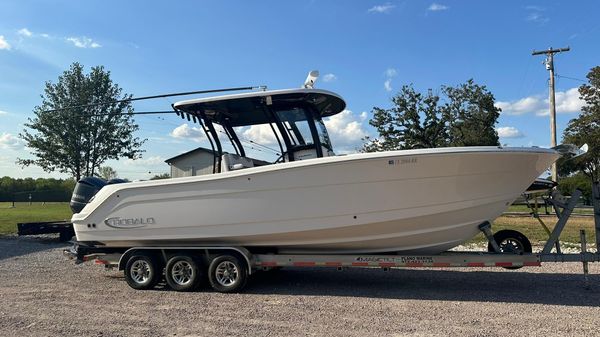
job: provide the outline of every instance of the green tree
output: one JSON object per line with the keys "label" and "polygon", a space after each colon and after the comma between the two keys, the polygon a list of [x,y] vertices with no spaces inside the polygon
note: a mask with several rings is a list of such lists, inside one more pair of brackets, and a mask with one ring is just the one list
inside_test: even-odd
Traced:
{"label": "green tree", "polygon": [[589,82],[579,87],[580,98],[585,102],[580,115],[576,118],[570,120],[563,134],[563,142],[573,144],[580,146],[587,143],[589,148],[587,154],[574,159],[561,159],[558,163],[559,171],[561,175],[568,175],[580,171],[582,172],[594,181],[600,180],[600,65],[591,69],[587,76]]}
{"label": "green tree", "polygon": [[98,168],[98,176],[106,180],[109,180],[117,178],[118,176],[117,172],[111,167],[109,166],[102,166]]}
{"label": "green tree", "polygon": [[170,174],[168,173],[163,173],[161,174],[155,175],[149,180],[154,180],[167,179],[171,178]]}
{"label": "green tree", "polygon": [[[140,149],[145,140],[134,137],[134,132],[140,129],[133,119],[133,109],[129,102],[115,102],[132,96],[123,93],[121,88],[111,80],[110,73],[101,66],[93,67],[88,74],[84,74],[84,67],[78,63],[73,63],[70,68],[59,77],[57,83],[46,82],[41,105],[34,107],[35,118],[29,118],[20,136],[32,150],[33,159],[20,159],[16,162],[24,166],[36,165],[48,172],[57,171],[70,174],[78,180],[82,176],[93,176],[99,166],[109,159],[117,159],[124,157],[133,159],[140,158],[143,151]],[[73,106],[96,104],[106,102],[112,103],[77,108]]]}
{"label": "green tree", "polygon": [[581,172],[577,173],[560,179],[559,180],[558,188],[562,195],[572,195],[572,192],[579,188],[582,192],[582,196],[586,204],[590,205],[592,198],[592,186],[591,181],[588,176]]}
{"label": "green tree", "polygon": [[494,96],[486,87],[475,83],[472,79],[456,87],[442,86],[441,91],[444,95],[442,104],[442,98],[433,94],[431,89],[425,94],[419,93],[410,85],[405,85],[392,99],[393,106],[389,109],[373,107],[373,118],[368,122],[378,131],[378,137],[373,139],[368,137],[364,138],[363,152],[371,152],[404,149],[427,148],[453,146],[499,145],[498,135],[495,129],[500,109],[494,106]]}

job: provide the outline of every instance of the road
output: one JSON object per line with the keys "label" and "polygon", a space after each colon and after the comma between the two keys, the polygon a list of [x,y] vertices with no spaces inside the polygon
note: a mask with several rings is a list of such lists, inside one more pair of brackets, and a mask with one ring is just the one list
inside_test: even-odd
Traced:
{"label": "road", "polygon": [[288,269],[254,274],[243,294],[221,294],[205,289],[192,293],[179,293],[163,288],[151,291],[135,291],[128,287],[120,271],[107,271],[95,264],[76,265],[62,257],[61,250],[66,246],[52,239],[0,237],[0,336],[315,336],[435,336],[450,335],[473,336],[540,335],[600,335],[600,264],[591,265],[591,290],[584,289],[580,263],[550,264],[513,271],[489,268],[467,269],[399,269],[386,272],[378,269],[353,269],[341,271],[320,269]]}

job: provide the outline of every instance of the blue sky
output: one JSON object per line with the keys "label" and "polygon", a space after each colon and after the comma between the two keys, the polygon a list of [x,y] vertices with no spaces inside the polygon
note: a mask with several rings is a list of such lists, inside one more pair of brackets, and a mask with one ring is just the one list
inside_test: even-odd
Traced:
{"label": "blue sky", "polygon": [[[57,173],[46,174],[37,166],[23,169],[15,164],[16,157],[26,158],[30,155],[18,137],[33,107],[39,103],[45,80],[54,81],[75,60],[87,66],[103,65],[111,71],[114,81],[135,96],[233,86],[266,85],[271,89],[299,87],[310,69],[318,69],[321,74],[317,87],[337,92],[347,100],[347,110],[327,122],[337,152],[348,152],[360,145],[360,137],[374,133],[368,122],[373,106],[388,107],[390,98],[401,85],[412,83],[420,90],[461,83],[470,78],[489,87],[503,111],[498,126],[502,143],[514,146],[548,146],[550,142],[547,108],[547,72],[542,63],[543,57],[531,57],[532,49],[570,46],[573,51],[556,56],[557,78],[558,129],[561,134],[568,120],[577,116],[581,105],[575,88],[582,83],[565,77],[584,79],[589,69],[600,64],[600,39],[599,2],[591,1],[348,1],[181,1],[175,2],[131,1],[37,1],[9,0],[2,3],[0,13],[0,176],[65,177]],[[174,116],[136,118],[141,128],[140,136],[147,139],[143,160],[109,162],[123,178],[143,179],[168,170],[165,159],[204,144],[196,126],[185,124]],[[167,109],[176,98],[141,102],[134,106],[138,110]],[[248,135],[261,136],[254,130],[246,130]]]}

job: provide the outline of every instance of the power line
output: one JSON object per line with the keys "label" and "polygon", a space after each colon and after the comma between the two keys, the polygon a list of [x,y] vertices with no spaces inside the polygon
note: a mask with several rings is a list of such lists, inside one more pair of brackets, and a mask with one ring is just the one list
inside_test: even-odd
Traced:
{"label": "power line", "polygon": [[586,83],[588,81],[586,80],[585,80],[577,78],[565,76],[557,74],[555,76],[559,78],[563,78],[573,80],[582,82]]}

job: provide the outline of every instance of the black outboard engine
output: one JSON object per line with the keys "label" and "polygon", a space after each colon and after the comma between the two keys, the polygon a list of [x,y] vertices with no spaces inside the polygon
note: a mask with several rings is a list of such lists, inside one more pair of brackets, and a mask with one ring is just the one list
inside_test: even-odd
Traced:
{"label": "black outboard engine", "polygon": [[108,183],[103,179],[95,177],[86,177],[79,180],[76,185],[74,189],[70,203],[70,208],[74,214],[79,213],[96,193],[103,187]]}
{"label": "black outboard engine", "polygon": [[108,184],[112,184],[123,183],[127,180],[119,179],[112,179],[107,182],[106,180],[96,177],[86,177],[79,180],[76,185],[74,189],[70,203],[70,208],[74,214],[79,213],[97,192],[103,187]]}

